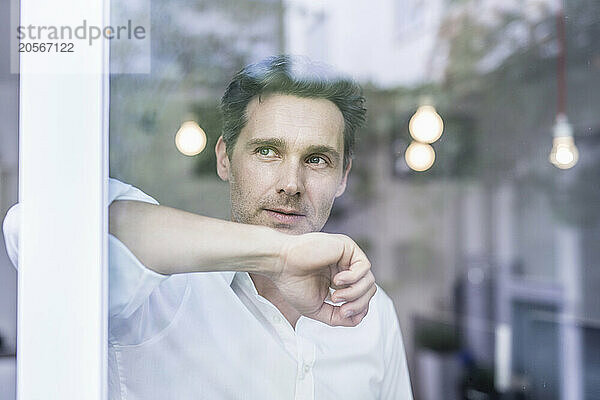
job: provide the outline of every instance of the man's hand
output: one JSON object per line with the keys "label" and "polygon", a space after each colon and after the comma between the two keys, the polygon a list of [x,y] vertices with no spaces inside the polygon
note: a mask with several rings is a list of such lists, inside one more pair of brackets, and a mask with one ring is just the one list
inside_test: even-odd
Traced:
{"label": "man's hand", "polygon": [[[371,265],[365,254],[352,239],[344,235],[315,232],[301,235],[291,236],[286,242],[281,252],[279,265],[275,273],[269,276],[288,303],[304,316],[320,321],[332,326],[357,326],[367,313],[370,300],[376,292],[375,279],[370,269]],[[346,301],[342,306],[334,306],[324,302],[329,296],[329,287],[336,289],[331,299],[335,303]]]}
{"label": "man's hand", "polygon": [[[289,235],[264,226],[235,223],[202,216],[171,208],[134,201],[115,201],[110,207],[110,232],[125,244],[146,267],[161,274],[218,271],[245,271],[266,276],[275,284],[286,302],[302,315],[335,326],[356,326],[367,313],[369,302],[376,290],[370,263],[360,248],[348,236],[316,232],[299,235]],[[329,296],[329,286],[337,290],[332,295],[332,303],[345,302],[342,306],[333,306],[324,302]],[[345,316],[345,312],[351,312],[352,316]]]}

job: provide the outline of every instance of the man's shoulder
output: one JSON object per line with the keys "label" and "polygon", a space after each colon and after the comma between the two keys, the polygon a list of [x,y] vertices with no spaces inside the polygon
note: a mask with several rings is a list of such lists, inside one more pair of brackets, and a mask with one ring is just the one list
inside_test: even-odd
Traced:
{"label": "man's shoulder", "polygon": [[394,303],[390,296],[385,291],[383,288],[376,284],[377,290],[371,301],[369,308],[369,313],[373,312],[376,314],[379,325],[383,328],[384,333],[390,330],[396,324],[398,319]]}
{"label": "man's shoulder", "polygon": [[372,300],[372,304],[377,307],[379,311],[389,312],[393,310],[395,314],[395,309],[394,304],[391,298],[385,291],[382,287],[377,284],[376,285],[377,290]]}

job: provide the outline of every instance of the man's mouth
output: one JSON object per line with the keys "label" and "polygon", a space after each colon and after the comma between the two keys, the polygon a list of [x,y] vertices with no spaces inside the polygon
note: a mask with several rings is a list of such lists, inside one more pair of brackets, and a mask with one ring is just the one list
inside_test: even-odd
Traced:
{"label": "man's mouth", "polygon": [[280,208],[275,209],[264,209],[268,215],[282,223],[296,223],[306,217],[299,210]]}

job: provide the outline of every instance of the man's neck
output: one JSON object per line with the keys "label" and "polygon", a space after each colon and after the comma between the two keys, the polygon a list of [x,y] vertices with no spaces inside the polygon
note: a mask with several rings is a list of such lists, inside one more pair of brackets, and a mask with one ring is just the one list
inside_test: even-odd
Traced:
{"label": "man's neck", "polygon": [[274,305],[283,315],[288,321],[294,329],[299,318],[301,315],[284,300],[280,292],[270,279],[259,274],[249,273],[249,275],[253,282],[258,293]]}

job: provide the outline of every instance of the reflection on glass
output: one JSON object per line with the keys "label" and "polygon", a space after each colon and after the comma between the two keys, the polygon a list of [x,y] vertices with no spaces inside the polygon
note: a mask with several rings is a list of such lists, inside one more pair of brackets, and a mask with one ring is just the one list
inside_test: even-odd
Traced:
{"label": "reflection on glass", "polygon": [[549,158],[552,164],[561,169],[568,169],[574,167],[579,158],[579,153],[574,141],[572,128],[564,114],[560,114],[557,118],[554,128],[553,146]]}
{"label": "reflection on glass", "polygon": [[443,132],[443,121],[441,117],[437,112],[433,106],[427,105],[421,105],[409,121],[409,131],[412,137],[416,140],[423,143],[432,143],[438,140],[441,136]]}
{"label": "reflection on glass", "polygon": [[204,150],[207,141],[205,131],[194,121],[184,121],[175,136],[175,143],[178,150],[183,154],[187,156],[193,156],[198,154]]}
{"label": "reflection on glass", "polygon": [[435,160],[435,152],[432,146],[428,144],[413,141],[406,150],[405,155],[406,162],[409,167],[414,170],[420,172],[428,170],[433,164]]}
{"label": "reflection on glass", "polygon": [[[222,131],[218,103],[229,78],[242,66],[280,52],[303,54],[340,68],[360,80],[370,105],[366,128],[359,133],[347,192],[335,202],[325,230],[345,233],[367,244],[379,284],[395,299],[407,350],[416,398],[492,398],[500,393],[534,399],[592,398],[600,383],[600,311],[597,238],[600,234],[600,147],[600,120],[595,105],[600,104],[600,50],[597,39],[600,2],[568,1],[567,17],[569,111],[578,147],[568,135],[557,135],[552,157],[556,165],[573,167],[565,174],[547,162],[553,113],[548,105],[556,95],[556,26],[554,1],[544,0],[518,8],[500,0],[483,4],[468,0],[447,8],[448,2],[397,1],[374,4],[342,1],[178,1],[152,0],[152,74],[142,75],[114,75],[111,90],[111,174],[154,194],[163,203],[206,215],[229,219],[228,187],[216,177],[214,146]],[[197,117],[206,135],[206,148],[194,157],[182,157],[173,144],[173,133],[187,117],[188,110]],[[413,118],[415,101],[425,95],[435,96],[437,110],[421,109]],[[427,24],[406,23],[407,11],[416,10]],[[433,323],[424,327],[417,320],[422,317]],[[574,340],[573,330],[581,330],[581,340]],[[426,143],[437,140],[435,150]],[[420,142],[406,146],[413,137]]]}

